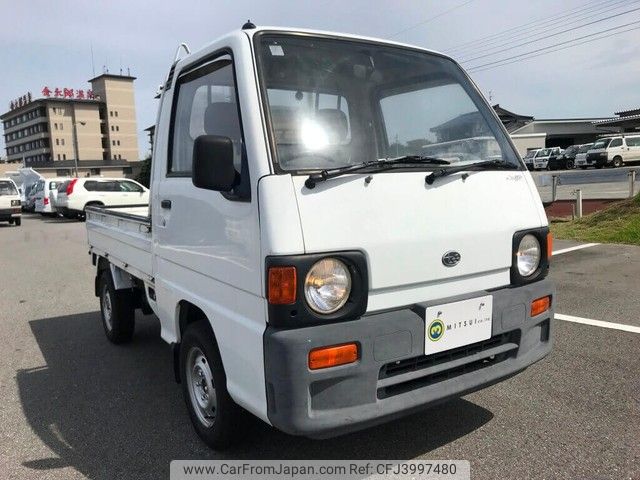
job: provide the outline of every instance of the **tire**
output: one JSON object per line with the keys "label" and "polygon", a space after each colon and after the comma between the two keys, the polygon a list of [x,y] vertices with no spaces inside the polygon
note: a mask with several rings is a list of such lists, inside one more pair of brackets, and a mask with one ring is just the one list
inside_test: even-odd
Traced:
{"label": "tire", "polygon": [[238,442],[246,432],[248,414],[231,399],[226,387],[226,377],[217,343],[205,319],[189,324],[182,338],[179,357],[180,376],[183,394],[192,424],[198,435],[213,450],[223,450]]}
{"label": "tire", "polygon": [[115,344],[120,344],[130,342],[133,336],[135,328],[135,310],[132,292],[125,290],[116,290],[114,286],[110,271],[106,270],[101,275],[99,288],[101,317],[103,326],[107,339]]}
{"label": "tire", "polygon": [[13,222],[16,226],[21,226],[21,218],[15,218]]}
{"label": "tire", "polygon": [[615,168],[619,168],[622,167],[624,162],[620,156],[615,156],[617,157],[614,157],[612,166]]}
{"label": "tire", "polygon": [[565,168],[571,170],[575,168],[574,161],[570,159],[567,159],[565,163]]}

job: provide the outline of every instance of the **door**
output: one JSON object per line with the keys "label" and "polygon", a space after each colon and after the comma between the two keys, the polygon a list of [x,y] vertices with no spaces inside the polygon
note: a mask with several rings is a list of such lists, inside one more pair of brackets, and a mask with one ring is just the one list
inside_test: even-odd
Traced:
{"label": "door", "polygon": [[627,147],[628,161],[640,161],[640,136],[635,137],[626,137],[625,139]]}
{"label": "door", "polygon": [[608,149],[608,158],[607,158],[609,162],[613,162],[616,157],[622,158],[623,162],[627,160],[627,152],[622,138],[614,138],[610,143]]}
{"label": "door", "polygon": [[140,185],[132,181],[128,180],[120,180],[116,183],[118,183],[121,194],[123,198],[123,204],[129,205],[133,205],[148,204],[148,194],[146,194],[146,190]]}
{"label": "door", "polygon": [[[174,85],[165,95],[173,94],[173,99],[163,97],[154,155],[152,216],[156,304],[161,325],[161,334],[168,342],[176,337],[176,314],[183,300],[194,304],[203,311],[212,324],[225,366],[229,392],[236,401],[253,412],[261,411],[264,406],[264,390],[262,336],[265,327],[264,300],[261,296],[262,263],[260,252],[257,199],[248,187],[250,178],[241,118],[235,71],[231,56],[225,54],[211,57],[196,66],[176,71]],[[231,192],[219,192],[194,187],[191,176],[194,140],[201,135],[216,135],[228,137],[233,145],[237,184]]]}

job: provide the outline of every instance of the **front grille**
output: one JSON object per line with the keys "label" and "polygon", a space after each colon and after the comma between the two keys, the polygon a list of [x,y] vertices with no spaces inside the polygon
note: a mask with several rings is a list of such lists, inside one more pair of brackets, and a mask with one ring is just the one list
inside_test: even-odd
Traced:
{"label": "front grille", "polygon": [[434,384],[494,365],[516,355],[520,339],[520,330],[497,335],[487,340],[439,353],[421,356],[386,364],[380,368],[377,397],[382,399]]}

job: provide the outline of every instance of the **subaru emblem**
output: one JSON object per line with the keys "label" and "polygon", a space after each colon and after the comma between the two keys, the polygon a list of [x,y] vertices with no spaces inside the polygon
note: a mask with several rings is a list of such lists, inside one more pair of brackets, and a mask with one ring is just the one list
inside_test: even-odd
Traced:
{"label": "subaru emblem", "polygon": [[442,257],[442,262],[444,266],[448,267],[452,267],[458,264],[461,258],[461,254],[456,251],[447,251]]}

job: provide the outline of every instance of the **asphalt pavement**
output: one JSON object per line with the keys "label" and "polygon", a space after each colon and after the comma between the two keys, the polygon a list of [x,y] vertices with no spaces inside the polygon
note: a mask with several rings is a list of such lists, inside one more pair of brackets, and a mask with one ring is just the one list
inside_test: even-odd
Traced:
{"label": "asphalt pavement", "polygon": [[[168,478],[170,459],[470,459],[473,479],[640,478],[640,334],[556,320],[553,354],[514,378],[468,396],[385,425],[335,439],[318,441],[285,435],[256,420],[242,445],[224,453],[213,452],[202,444],[191,428],[179,387],[173,382],[170,348],[160,340],[157,319],[138,316],[135,340],[128,346],[113,346],[105,339],[99,319],[99,303],[93,295],[93,272],[87,252],[85,224],[25,215],[22,227],[0,226],[0,340],[3,346],[0,367],[0,477],[15,479],[59,479]],[[557,312],[565,314],[638,326],[640,248],[600,245],[560,254],[552,260],[552,277],[557,281]],[[576,243],[556,241],[555,250],[562,250]]]}

